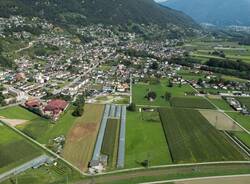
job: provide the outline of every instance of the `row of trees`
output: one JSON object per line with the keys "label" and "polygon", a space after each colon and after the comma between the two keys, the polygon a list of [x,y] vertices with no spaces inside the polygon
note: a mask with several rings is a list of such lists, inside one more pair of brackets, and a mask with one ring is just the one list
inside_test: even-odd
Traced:
{"label": "row of trees", "polygon": [[79,96],[78,97],[74,103],[72,104],[75,106],[75,110],[73,111],[72,115],[76,117],[79,117],[83,115],[84,111],[85,100],[83,95]]}

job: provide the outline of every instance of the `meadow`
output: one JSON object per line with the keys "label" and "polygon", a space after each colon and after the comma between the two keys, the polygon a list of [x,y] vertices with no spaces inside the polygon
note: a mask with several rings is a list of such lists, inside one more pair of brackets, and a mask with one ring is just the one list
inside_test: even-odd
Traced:
{"label": "meadow", "polygon": [[211,98],[209,96],[209,100],[219,108],[219,109],[228,111],[232,111],[233,109],[232,108],[224,99],[220,98],[221,99]]}
{"label": "meadow", "polygon": [[159,110],[162,124],[174,163],[206,162],[215,161],[243,160],[245,159],[240,152],[230,143],[224,135],[213,127],[197,110],[187,109],[177,109],[163,108]]}
{"label": "meadow", "polygon": [[189,108],[206,109],[215,109],[215,107],[208,101],[204,98],[203,97],[199,97],[193,96],[195,97],[175,97],[171,98],[170,103],[172,107],[179,108]]}
{"label": "meadow", "polygon": [[[167,80],[162,80],[160,84],[152,85],[144,83],[134,84],[132,89],[133,97],[133,101],[136,105],[140,105],[159,106],[165,106],[169,107],[170,106],[169,101],[166,101],[164,97],[165,93],[168,92],[172,94],[172,96],[185,96],[187,92],[188,93],[194,93],[195,91],[189,85],[185,85],[179,86],[175,85],[172,87],[168,87],[167,84],[168,84]],[[149,91],[154,91],[157,95],[156,99],[154,101],[150,101],[146,98],[145,97]]]}
{"label": "meadow", "polygon": [[36,157],[42,154],[42,151],[37,148],[17,134],[8,128],[1,124],[0,129],[0,133],[1,137],[0,142],[0,173],[6,172],[7,171],[26,162],[27,162]]}
{"label": "meadow", "polygon": [[0,110],[0,116],[2,116],[6,118],[13,119],[30,120],[32,120],[37,118],[39,117],[35,114],[19,106],[13,106],[15,107],[11,107],[4,109]]}
{"label": "meadow", "polygon": [[[172,163],[172,159],[169,152],[168,145],[165,138],[160,121],[156,121],[144,120],[140,112],[133,112],[127,111],[126,132],[126,147],[125,166],[126,168],[141,167],[141,163],[145,160],[149,160],[149,164],[150,166],[170,164]],[[146,112],[144,112],[144,117]],[[157,119],[156,117],[152,119]]]}

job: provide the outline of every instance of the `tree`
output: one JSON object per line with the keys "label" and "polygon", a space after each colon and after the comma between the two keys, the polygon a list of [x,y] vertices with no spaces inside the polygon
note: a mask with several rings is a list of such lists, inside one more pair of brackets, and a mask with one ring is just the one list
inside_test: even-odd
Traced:
{"label": "tree", "polygon": [[168,83],[168,87],[172,87],[171,88],[173,87],[173,83],[172,80],[169,80]]}
{"label": "tree", "polygon": [[135,103],[131,103],[127,108],[128,111],[132,111],[132,112],[136,111],[136,104]]}
{"label": "tree", "polygon": [[171,99],[172,95],[170,92],[166,92],[165,95],[165,100],[168,101]]}
{"label": "tree", "polygon": [[146,96],[147,99],[150,100],[155,100],[157,96],[156,92],[152,91],[148,92],[148,94]]}
{"label": "tree", "polygon": [[154,61],[151,66],[150,68],[154,70],[158,70],[159,66],[157,62],[155,61]]}

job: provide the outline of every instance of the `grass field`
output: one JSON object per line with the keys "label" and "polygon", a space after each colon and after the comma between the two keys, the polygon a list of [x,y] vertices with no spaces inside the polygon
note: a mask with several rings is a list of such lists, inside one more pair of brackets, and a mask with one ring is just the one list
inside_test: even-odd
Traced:
{"label": "grass field", "polygon": [[242,142],[250,148],[250,135],[248,133],[244,132],[234,132],[234,135],[239,138]]}
{"label": "grass field", "polygon": [[33,119],[24,125],[18,126],[17,128],[34,139],[43,144],[47,144],[51,138],[54,138],[62,135],[66,136],[71,127],[73,126],[76,119],[76,117],[72,116],[73,108],[74,107],[70,106],[63,115],[59,119],[59,120],[54,123],[53,123],[49,120],[42,118],[38,116],[37,117],[36,119]]}
{"label": "grass field", "polygon": [[84,108],[84,112],[83,116],[76,119],[75,119],[72,127],[68,133],[66,139],[66,141],[63,153],[63,157],[79,168],[85,171],[87,169],[88,163],[91,159],[96,140],[96,136],[97,136],[104,108],[104,106],[100,105],[86,104]]}
{"label": "grass field", "polygon": [[0,110],[0,116],[2,116],[9,119],[17,119],[28,120],[32,120],[37,118],[39,117],[35,114],[19,106],[15,106],[13,107],[12,107]]}
{"label": "grass field", "polygon": [[174,163],[202,162],[217,161],[240,160],[244,160],[244,158],[238,150],[226,139],[224,135],[214,128],[198,111],[189,109],[171,109],[168,108],[164,109],[159,109],[162,123],[169,146]]}
{"label": "grass field", "polygon": [[[141,162],[147,159],[149,160],[149,166],[157,165],[161,165],[168,164],[172,163],[171,157],[168,148],[167,142],[166,142],[160,121],[156,122],[152,121],[143,120],[141,113],[137,112],[127,112],[126,133],[126,153],[125,166],[126,168],[141,167]],[[146,111],[143,115],[145,116]]]}
{"label": "grass field", "polygon": [[217,99],[209,98],[209,100],[219,108],[222,110],[226,110],[230,111],[233,110],[229,104],[223,99]]}
{"label": "grass field", "polygon": [[172,107],[181,108],[189,108],[206,109],[215,109],[215,107],[209,102],[205,99],[201,97],[173,97],[170,101]]}
{"label": "grass field", "polygon": [[241,125],[246,129],[249,131],[250,131],[250,116],[246,116],[241,114],[242,113],[236,112],[227,112],[227,114]]}
{"label": "grass field", "polygon": [[36,157],[42,154],[42,151],[35,147],[27,141],[8,128],[2,125],[1,127],[0,125],[0,133],[1,137],[0,142],[0,173],[7,171],[26,162],[27,162]]}
{"label": "grass field", "polygon": [[[179,86],[175,86],[171,88],[166,86],[168,82],[166,80],[162,80],[160,84],[156,85],[151,85],[143,83],[133,85],[132,91],[133,93],[133,102],[137,104],[135,105],[143,105],[162,106],[169,106],[169,102],[164,99],[164,95],[166,92],[170,92],[172,95],[173,96],[185,96],[186,93],[190,92],[194,92],[194,90],[188,85],[184,85],[180,87]],[[145,97],[149,91],[153,91],[156,92],[157,96],[157,98],[153,101],[152,102],[145,98]]]}
{"label": "grass field", "polygon": [[108,156],[108,165],[111,166],[111,167],[116,165],[116,163],[117,157],[116,159],[117,153],[117,148],[118,148],[116,143],[118,142],[119,134],[119,120],[117,119],[108,119],[107,125],[105,131],[102,147],[101,149],[101,153]]}

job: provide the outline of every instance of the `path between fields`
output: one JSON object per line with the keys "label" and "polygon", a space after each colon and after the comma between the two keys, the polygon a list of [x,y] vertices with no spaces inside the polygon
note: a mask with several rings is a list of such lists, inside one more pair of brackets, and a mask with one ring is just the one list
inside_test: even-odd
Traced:
{"label": "path between fields", "polygon": [[[230,119],[234,122],[248,134],[250,135],[250,131],[249,131],[245,128],[239,123],[231,117],[226,113],[224,113],[226,112],[222,110],[210,100],[205,96],[201,96],[214,106],[217,110],[221,112]],[[201,93],[191,85],[190,86],[199,94]]]}
{"label": "path between fields", "polygon": [[[243,175],[233,175],[223,176],[205,177],[193,178],[183,179],[167,180],[151,182],[145,182],[140,184],[160,184],[172,182],[179,184],[216,184],[225,183],[225,181],[229,184],[228,182],[230,182],[230,184],[248,184],[250,180],[250,174],[247,174]],[[214,181],[215,180],[217,181]]]}

